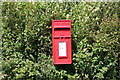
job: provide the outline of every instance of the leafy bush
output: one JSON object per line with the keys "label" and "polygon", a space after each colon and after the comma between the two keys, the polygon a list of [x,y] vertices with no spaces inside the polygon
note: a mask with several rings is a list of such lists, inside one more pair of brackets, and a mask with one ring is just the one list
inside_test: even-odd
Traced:
{"label": "leafy bush", "polygon": [[[59,2],[53,3],[26,3],[20,2],[18,3],[2,3],[2,19],[3,23],[2,30],[2,64],[3,76],[4,74],[3,80],[5,79],[16,80],[41,80],[39,79],[54,80],[58,79],[61,80],[70,80],[74,79],[85,80],[85,79],[92,80],[96,79],[99,80],[105,79],[106,80],[117,80],[118,78],[118,62],[117,64],[118,59],[118,55],[120,52],[119,47],[120,49],[120,30],[119,25],[120,25],[119,21],[118,4],[119,3],[83,3],[79,2],[67,3],[57,3]],[[56,19],[71,19],[72,21],[72,42],[73,50],[72,48],[73,58],[73,64],[69,65],[56,65],[58,66],[53,65],[52,58],[52,53],[51,30],[51,21]]]}

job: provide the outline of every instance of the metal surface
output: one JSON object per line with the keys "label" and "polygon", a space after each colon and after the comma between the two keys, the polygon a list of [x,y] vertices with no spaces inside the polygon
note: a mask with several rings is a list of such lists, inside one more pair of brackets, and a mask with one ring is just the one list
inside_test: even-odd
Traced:
{"label": "metal surface", "polygon": [[72,54],[71,39],[71,20],[53,20],[52,23],[52,55],[53,61],[55,65],[64,64],[71,64],[72,62]]}

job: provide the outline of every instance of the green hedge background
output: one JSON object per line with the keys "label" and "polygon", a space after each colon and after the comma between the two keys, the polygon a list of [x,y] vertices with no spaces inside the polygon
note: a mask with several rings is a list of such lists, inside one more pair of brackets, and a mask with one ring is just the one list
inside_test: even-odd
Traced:
{"label": "green hedge background", "polygon": [[[119,2],[115,3],[91,2],[92,3],[84,2],[66,2],[62,3],[56,2],[45,2],[37,3],[31,2],[33,3],[21,2],[17,3],[7,2],[9,3],[6,2],[2,3],[2,36],[2,80],[74,80],[72,79],[79,80],[117,80],[118,78],[118,73],[119,69],[118,64],[119,60],[118,55],[120,52],[120,7],[119,9],[120,4]],[[72,42],[73,64],[69,65],[53,65],[52,58],[52,46],[51,38],[52,34],[51,24],[52,20],[57,20],[59,19],[68,19],[72,20]]]}

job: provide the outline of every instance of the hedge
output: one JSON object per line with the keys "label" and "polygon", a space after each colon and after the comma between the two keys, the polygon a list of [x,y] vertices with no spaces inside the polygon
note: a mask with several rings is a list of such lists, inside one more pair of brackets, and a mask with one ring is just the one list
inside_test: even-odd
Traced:
{"label": "hedge", "polygon": [[[31,3],[23,2],[15,3],[9,2],[5,2],[3,3],[2,4],[2,76],[3,74],[2,80],[71,80],[75,79],[80,80],[116,80],[119,78],[118,75],[119,68],[118,65],[119,60],[118,55],[120,52],[120,15],[118,10],[119,8],[119,2],[117,3],[105,3],[95,2],[97,3],[90,2],[92,3],[84,2],[66,2],[62,3],[56,2],[46,2],[38,3],[33,2]],[[52,34],[51,25],[52,20],[57,20],[59,19],[70,19],[72,22],[72,52],[73,56],[72,59],[73,63],[70,65],[53,65],[52,56],[52,46],[51,38]]]}

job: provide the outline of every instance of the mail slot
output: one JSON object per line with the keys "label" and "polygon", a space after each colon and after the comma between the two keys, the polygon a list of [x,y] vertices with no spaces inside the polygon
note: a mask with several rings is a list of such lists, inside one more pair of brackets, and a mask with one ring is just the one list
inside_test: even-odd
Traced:
{"label": "mail slot", "polygon": [[53,61],[55,65],[60,64],[71,64],[72,62],[72,55],[71,40],[71,20],[53,20],[52,23],[52,55]]}

